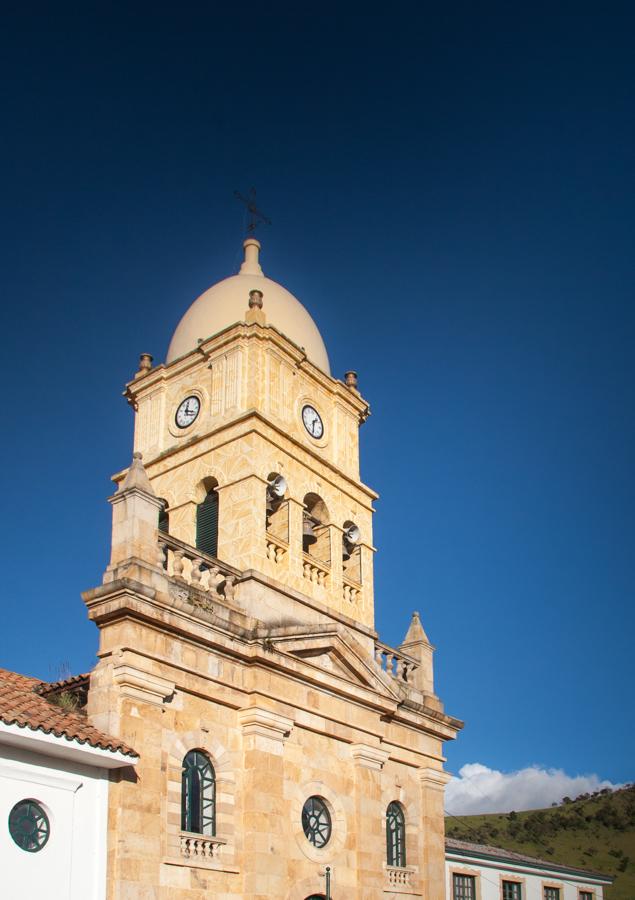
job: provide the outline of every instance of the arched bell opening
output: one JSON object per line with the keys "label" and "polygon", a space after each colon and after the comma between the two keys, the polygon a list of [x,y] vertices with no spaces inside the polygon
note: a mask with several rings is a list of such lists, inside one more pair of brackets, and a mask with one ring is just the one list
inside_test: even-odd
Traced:
{"label": "arched bell opening", "polygon": [[314,493],[308,493],[304,498],[302,544],[303,552],[330,566],[331,562],[331,553],[329,525],[330,521],[328,509],[321,497]]}
{"label": "arched bell opening", "polygon": [[361,533],[359,527],[352,520],[348,520],[343,523],[342,530],[342,562],[344,577],[361,585],[361,573]]}
{"label": "arched bell opening", "polygon": [[268,475],[265,499],[265,520],[267,533],[278,539],[288,543],[289,537],[289,517],[288,486],[285,478],[278,473],[273,472]]}

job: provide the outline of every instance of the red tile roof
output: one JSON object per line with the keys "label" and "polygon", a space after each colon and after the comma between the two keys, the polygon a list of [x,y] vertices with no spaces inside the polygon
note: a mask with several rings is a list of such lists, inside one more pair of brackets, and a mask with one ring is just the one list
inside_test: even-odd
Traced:
{"label": "red tile roof", "polygon": [[53,682],[40,682],[40,685],[35,689],[38,694],[45,696],[56,691],[63,689],[68,689],[89,684],[90,672],[72,676]]}
{"label": "red tile roof", "polygon": [[89,724],[84,714],[78,711],[68,711],[47,701],[37,692],[48,689],[49,685],[41,680],[0,668],[0,721],[7,725],[16,725],[60,737],[96,748],[122,753],[134,757],[138,756],[134,750],[117,738],[107,735]]}

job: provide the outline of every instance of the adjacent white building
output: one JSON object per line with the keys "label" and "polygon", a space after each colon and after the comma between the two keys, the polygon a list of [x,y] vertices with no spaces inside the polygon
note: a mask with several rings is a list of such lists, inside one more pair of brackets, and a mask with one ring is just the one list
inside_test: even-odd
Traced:
{"label": "adjacent white building", "polygon": [[446,900],[602,900],[604,887],[609,886],[613,880],[610,876],[545,861],[504,849],[447,838],[446,843]]}
{"label": "adjacent white building", "polygon": [[42,694],[52,687],[34,679],[0,669],[0,864],[3,900],[21,900],[26,897],[45,897],[49,900],[106,900],[106,852],[109,769],[133,766],[137,758],[129,747],[91,727],[80,711],[66,711],[49,702]]}

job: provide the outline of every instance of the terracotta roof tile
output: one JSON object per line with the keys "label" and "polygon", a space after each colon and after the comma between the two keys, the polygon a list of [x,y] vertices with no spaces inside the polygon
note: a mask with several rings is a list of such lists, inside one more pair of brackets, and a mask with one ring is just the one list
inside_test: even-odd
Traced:
{"label": "terracotta roof tile", "polygon": [[[0,721],[7,725],[16,725],[60,737],[93,747],[111,751],[117,751],[135,758],[136,752],[119,739],[108,735],[93,727],[81,712],[65,710],[47,701],[38,692],[49,687],[48,683],[41,680],[0,668]],[[67,679],[72,683],[73,679]]]}
{"label": "terracotta roof tile", "polygon": [[51,682],[40,682],[35,689],[37,693],[43,696],[63,689],[72,688],[78,685],[88,684],[90,677],[90,672]]}

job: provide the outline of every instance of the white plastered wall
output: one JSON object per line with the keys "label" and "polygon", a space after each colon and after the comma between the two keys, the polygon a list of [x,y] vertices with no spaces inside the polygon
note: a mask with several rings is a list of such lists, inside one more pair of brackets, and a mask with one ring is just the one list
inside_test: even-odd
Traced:
{"label": "white plastered wall", "polygon": [[[107,770],[16,748],[0,745],[0,870],[3,882],[1,894],[3,900],[20,900],[27,897],[45,897],[49,900],[105,900],[105,891],[108,779]],[[9,813],[15,804],[24,799],[34,799],[45,808],[50,822],[50,838],[39,852],[27,852],[18,847],[11,837],[8,828]]]}

